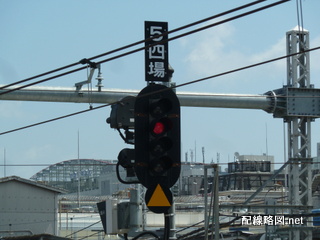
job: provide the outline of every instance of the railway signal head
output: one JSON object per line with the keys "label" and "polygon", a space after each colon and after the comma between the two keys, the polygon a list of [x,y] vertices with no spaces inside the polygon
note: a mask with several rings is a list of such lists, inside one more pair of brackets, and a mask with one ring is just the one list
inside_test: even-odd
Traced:
{"label": "railway signal head", "polygon": [[179,178],[181,161],[180,158],[180,104],[176,95],[171,89],[162,85],[152,84],[142,90],[137,97],[135,105],[135,165],[135,170],[138,178],[143,185],[147,188],[158,184],[169,188],[173,186]]}

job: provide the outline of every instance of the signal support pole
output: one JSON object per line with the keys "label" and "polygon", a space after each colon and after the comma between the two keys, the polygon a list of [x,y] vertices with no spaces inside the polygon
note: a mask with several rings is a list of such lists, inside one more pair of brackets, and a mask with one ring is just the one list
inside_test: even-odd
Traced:
{"label": "signal support pole", "polygon": [[[211,189],[211,194],[214,194],[213,211],[213,222],[214,226],[215,238],[217,240],[219,240],[219,179],[218,164],[211,164],[209,165],[205,165],[204,168],[204,188],[205,208],[204,215],[205,235],[205,240],[208,240],[209,224],[209,218],[211,218],[211,208],[208,212],[208,169],[213,168],[214,170],[214,183]],[[209,211],[209,215],[208,217],[208,213]]]}
{"label": "signal support pole", "polygon": [[[315,118],[311,116],[299,116],[299,114],[294,114],[295,116],[283,118],[287,123],[288,145],[288,158],[292,160],[293,164],[289,164],[289,169],[288,173],[289,181],[289,203],[292,205],[302,205],[312,208],[312,201],[311,182],[312,178],[311,165],[311,122]],[[302,29],[295,29],[286,33],[287,45],[287,55],[297,53],[297,55],[287,58],[287,85],[294,89],[298,88],[299,90],[306,89],[311,89],[310,81],[309,52],[305,52],[303,51],[309,49],[309,32]],[[310,224],[312,222],[305,220],[304,226],[292,228],[289,231],[289,239],[294,240],[298,240],[303,239],[308,240],[312,240],[312,230]],[[290,107],[290,100],[288,95],[287,103],[287,107]],[[295,214],[298,210],[292,209],[290,214]],[[292,103],[293,108],[296,103]]]}

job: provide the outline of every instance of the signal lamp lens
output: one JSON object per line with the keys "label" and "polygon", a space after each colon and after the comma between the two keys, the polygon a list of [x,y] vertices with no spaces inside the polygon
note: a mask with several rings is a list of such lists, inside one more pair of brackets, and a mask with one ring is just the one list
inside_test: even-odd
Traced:
{"label": "signal lamp lens", "polygon": [[165,156],[164,156],[159,159],[153,162],[152,165],[152,169],[155,174],[158,175],[164,174],[171,166],[172,168],[172,161],[169,157]]}
{"label": "signal lamp lens", "polygon": [[150,146],[150,152],[155,156],[159,156],[163,154],[167,151],[171,149],[172,147],[172,141],[167,137],[163,137],[159,139],[152,142]]}
{"label": "signal lamp lens", "polygon": [[170,119],[168,118],[162,118],[158,120],[153,122],[150,127],[152,128],[150,130],[153,135],[156,136],[164,135],[165,133],[171,129],[172,129],[172,123]]}
{"label": "signal lamp lens", "polygon": [[158,100],[160,101],[155,101],[150,107],[150,113],[155,117],[160,116],[169,112],[172,108],[172,104],[170,100],[165,98],[163,99]]}
{"label": "signal lamp lens", "polygon": [[153,133],[157,135],[162,134],[165,130],[165,126],[163,122],[156,122],[153,127]]}

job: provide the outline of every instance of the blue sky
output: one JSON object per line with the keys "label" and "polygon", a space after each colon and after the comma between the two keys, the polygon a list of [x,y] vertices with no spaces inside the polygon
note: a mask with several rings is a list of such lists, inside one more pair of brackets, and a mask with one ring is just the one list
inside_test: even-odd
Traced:
{"label": "blue sky", "polygon": [[[74,1],[0,0],[0,84],[7,84],[75,62],[144,39],[144,21],[167,21],[170,30],[239,6],[241,2],[236,0],[222,1],[213,0],[209,1],[136,1],[80,0]],[[169,62],[175,70],[173,80],[179,84],[286,54],[285,34],[298,24],[297,18],[296,1],[292,1],[169,43]],[[284,162],[284,145],[283,122],[260,110],[200,108],[182,107],[182,153],[183,161],[186,152],[196,151],[196,161],[202,161],[202,146],[206,162],[216,161],[216,155],[220,152],[220,163],[226,163],[233,160],[234,151],[243,154],[262,154],[268,150],[268,154],[275,156],[275,162]],[[80,158],[115,159],[122,148],[130,146],[123,143],[117,132],[110,128],[105,122],[110,113],[110,107],[14,133],[0,136],[0,165],[5,161],[2,153],[6,148],[6,164],[25,165],[52,164],[66,160],[77,158],[77,136],[80,131]],[[286,82],[286,65],[285,60],[267,65],[180,88],[176,91],[184,91],[218,93],[240,93],[259,94],[282,87]],[[89,108],[89,104],[28,102],[0,101],[0,132],[31,124]],[[105,88],[130,89],[142,89],[146,84],[144,80],[144,53],[140,52],[102,65]],[[310,31],[310,47],[320,46],[319,16],[316,9],[320,9],[320,0],[303,0],[303,16],[304,28]],[[54,86],[73,87],[75,83],[86,79],[86,71],[79,72],[48,82],[38,86]],[[8,167],[5,175],[16,175],[28,178],[45,167],[41,166]],[[320,62],[320,52],[311,53],[311,81],[319,89]],[[312,153],[316,155],[316,143],[320,142],[319,131],[319,120],[312,123]],[[0,177],[4,176],[4,167],[0,166]],[[240,1],[244,4],[252,1]]]}

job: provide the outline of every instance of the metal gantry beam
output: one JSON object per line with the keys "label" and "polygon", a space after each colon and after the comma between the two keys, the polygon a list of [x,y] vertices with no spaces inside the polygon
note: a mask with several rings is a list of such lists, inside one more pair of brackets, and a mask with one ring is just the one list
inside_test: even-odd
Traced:
{"label": "metal gantry beam", "polygon": [[[56,102],[92,103],[103,104],[114,103],[127,96],[136,96],[140,90],[127,90],[107,89],[99,91],[95,90],[91,91],[82,90],[77,92],[75,88],[36,87],[30,87],[25,89],[15,91],[5,94],[0,95],[0,100],[31,101]],[[255,109],[259,109],[267,111],[273,106],[272,101],[273,97],[266,94],[223,94],[207,93],[185,92],[177,92],[177,93],[181,106],[196,107],[230,108]],[[8,89],[2,89],[0,93],[5,93]]]}

